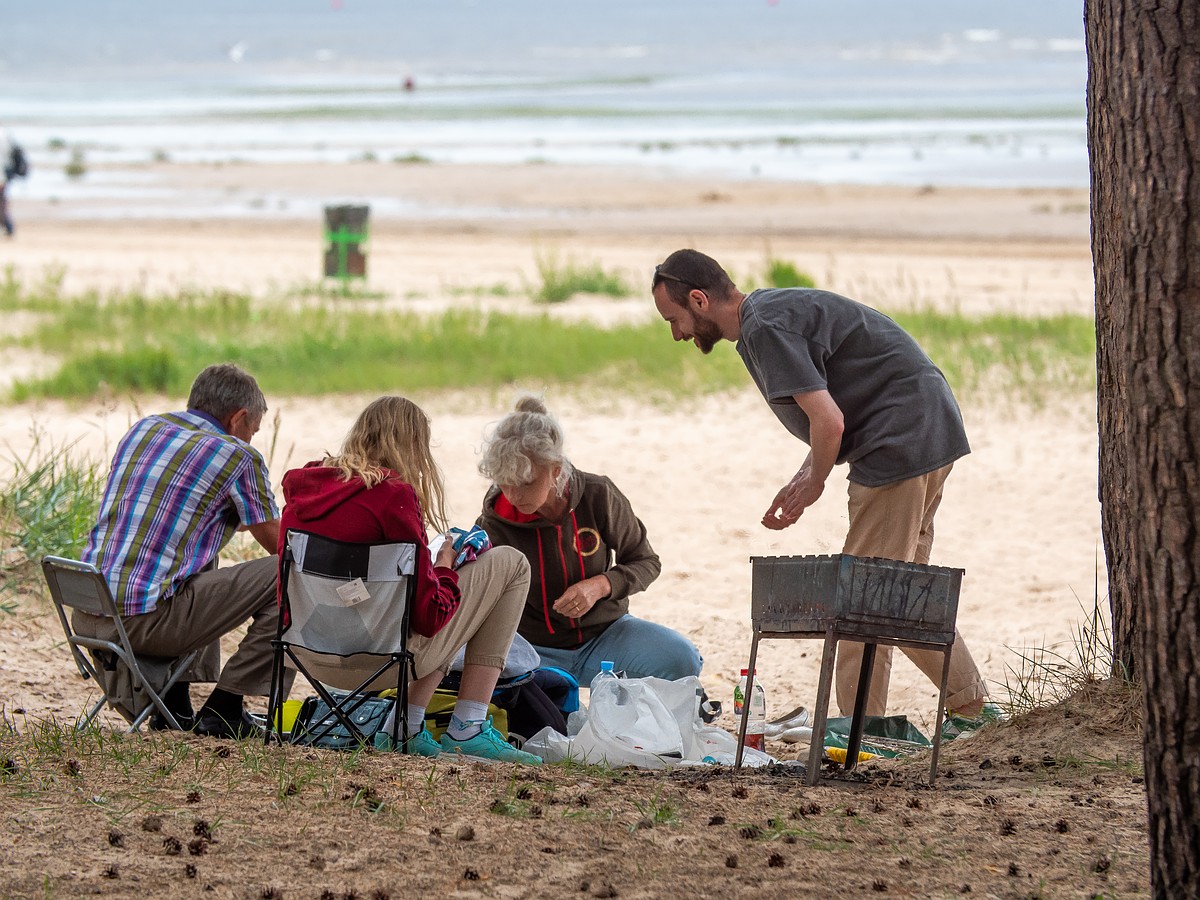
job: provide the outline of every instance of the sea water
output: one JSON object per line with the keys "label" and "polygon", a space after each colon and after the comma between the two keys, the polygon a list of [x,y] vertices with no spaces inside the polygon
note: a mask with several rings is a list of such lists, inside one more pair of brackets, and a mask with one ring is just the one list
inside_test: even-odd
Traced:
{"label": "sea water", "polygon": [[[425,160],[449,163],[574,163],[653,167],[666,173],[865,184],[1015,186],[1085,186],[1088,181],[1084,99],[1086,72],[1081,11],[1077,3],[1031,0],[986,5],[955,0],[845,0],[833,4],[798,0],[265,0],[149,4],[136,0],[39,0],[6,19],[0,51],[0,123],[30,151],[35,167],[26,195],[62,198],[105,195],[104,164],[151,162],[320,162]],[[144,185],[125,177],[112,191],[116,210],[160,190],[149,175]],[[62,171],[75,150],[97,175],[72,181]]]}

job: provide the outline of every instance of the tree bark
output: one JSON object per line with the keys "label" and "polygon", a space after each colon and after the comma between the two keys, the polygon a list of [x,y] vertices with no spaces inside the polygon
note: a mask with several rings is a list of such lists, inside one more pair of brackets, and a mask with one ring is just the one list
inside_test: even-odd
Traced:
{"label": "tree bark", "polygon": [[1092,243],[1096,297],[1097,377],[1099,441],[1099,495],[1102,513],[1102,530],[1109,575],[1109,599],[1112,616],[1113,676],[1139,678],[1135,648],[1137,607],[1130,562],[1133,521],[1120,513],[1128,508],[1127,422],[1128,388],[1127,362],[1132,356],[1132,303],[1124,284],[1125,272],[1117,262],[1124,254],[1124,222],[1127,182],[1116,173],[1125,172],[1127,149],[1118,145],[1118,137],[1131,112],[1121,103],[1123,85],[1117,82],[1122,64],[1119,30],[1113,3],[1088,0],[1085,7],[1089,70],[1088,93],[1088,140],[1092,171],[1091,188]]}
{"label": "tree bark", "polygon": [[1156,897],[1200,896],[1200,537],[1200,133],[1200,0],[1085,0],[1089,68],[1088,135],[1092,176],[1092,246],[1095,272],[1102,525],[1108,562],[1117,667],[1141,678],[1145,703],[1144,757],[1149,808],[1153,891]]}

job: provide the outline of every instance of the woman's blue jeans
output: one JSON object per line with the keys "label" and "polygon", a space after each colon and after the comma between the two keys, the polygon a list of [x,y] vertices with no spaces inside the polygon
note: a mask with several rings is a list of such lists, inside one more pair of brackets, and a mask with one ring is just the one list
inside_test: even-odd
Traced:
{"label": "woman's blue jeans", "polygon": [[702,657],[694,644],[680,633],[661,625],[626,614],[614,622],[601,634],[575,649],[550,648],[534,645],[544,665],[558,667],[570,673],[585,688],[599,671],[601,661],[612,660],[615,670],[629,677],[657,677],[670,680],[699,675],[702,667]]}

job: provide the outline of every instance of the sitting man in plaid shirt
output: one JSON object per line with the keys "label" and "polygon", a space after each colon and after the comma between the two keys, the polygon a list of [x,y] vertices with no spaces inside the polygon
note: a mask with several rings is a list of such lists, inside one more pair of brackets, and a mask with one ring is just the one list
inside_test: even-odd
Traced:
{"label": "sitting man in plaid shirt", "polygon": [[[165,701],[181,723],[202,735],[238,739],[261,733],[244,708],[244,696],[269,694],[272,663],[271,642],[276,635],[278,614],[276,598],[279,515],[263,456],[248,443],[259,429],[267,403],[254,378],[234,365],[212,365],[200,373],[192,384],[187,411],[144,417],[119,442],[95,524],[82,557],[104,572],[136,654],[174,658],[197,648],[206,648],[188,674],[168,692]],[[221,569],[216,568],[219,551],[242,528],[273,555]],[[248,633],[219,674],[219,638],[250,618]],[[116,631],[111,623],[76,611],[73,621],[78,632],[114,640]],[[198,714],[192,714],[189,682],[216,680],[216,686]],[[150,727],[166,727],[156,712]]]}

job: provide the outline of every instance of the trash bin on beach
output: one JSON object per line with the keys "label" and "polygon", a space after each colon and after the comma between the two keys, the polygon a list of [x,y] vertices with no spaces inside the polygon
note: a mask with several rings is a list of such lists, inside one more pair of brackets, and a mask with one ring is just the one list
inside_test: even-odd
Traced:
{"label": "trash bin on beach", "polygon": [[345,285],[350,278],[366,278],[366,251],[365,246],[368,236],[369,206],[340,205],[324,207],[325,227],[324,276],[337,278]]}

